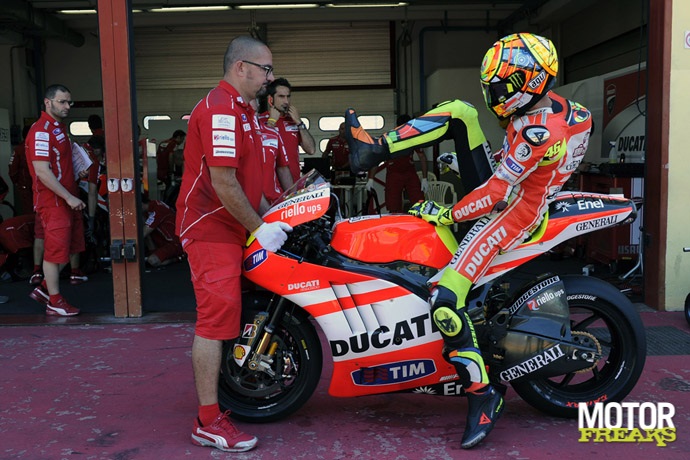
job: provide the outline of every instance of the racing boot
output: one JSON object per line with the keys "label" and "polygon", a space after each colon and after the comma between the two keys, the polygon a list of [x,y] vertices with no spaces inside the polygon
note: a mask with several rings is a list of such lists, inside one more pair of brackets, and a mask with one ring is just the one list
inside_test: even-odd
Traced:
{"label": "racing boot", "polygon": [[[471,448],[483,440],[493,428],[495,422],[501,414],[504,405],[502,396],[490,384],[473,325],[465,307],[459,305],[455,292],[439,284],[432,292],[430,300],[433,321],[441,333],[444,340],[444,357],[453,364],[468,398],[468,411],[465,431],[461,444],[462,448]],[[455,275],[448,277],[454,280],[454,286],[461,292],[465,292],[471,283],[468,279]]]}
{"label": "racing boot", "polygon": [[345,135],[349,149],[350,166],[353,173],[365,172],[382,162],[387,160],[389,151],[387,145],[382,138],[373,139],[361,126],[354,109],[350,108],[345,111]]}
{"label": "racing boot", "polygon": [[444,358],[455,367],[462,385],[466,392],[479,391],[489,383],[483,359],[479,350],[473,325],[464,306],[458,308],[457,295],[451,290],[439,284],[432,292],[430,299],[431,312],[433,321],[441,333],[444,340]]}
{"label": "racing boot", "polygon": [[468,403],[468,409],[465,429],[461,444],[461,448],[468,449],[474,447],[482,441],[489,433],[504,410],[504,401],[502,396],[492,385],[487,385],[482,392],[467,393]]}

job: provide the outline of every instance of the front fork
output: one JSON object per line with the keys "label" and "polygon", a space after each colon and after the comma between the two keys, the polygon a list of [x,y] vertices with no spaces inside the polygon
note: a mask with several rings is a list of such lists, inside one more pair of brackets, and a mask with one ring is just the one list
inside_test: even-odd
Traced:
{"label": "front fork", "polygon": [[[247,362],[248,369],[255,371],[261,371],[266,373],[272,377],[275,377],[275,373],[272,368],[276,351],[278,347],[278,341],[272,341],[274,331],[282,320],[286,308],[287,300],[280,296],[274,309],[268,308],[273,311],[270,315],[266,312],[260,312],[255,315],[254,322],[256,328],[258,340],[256,347],[253,347],[255,338],[248,345],[254,349],[250,354],[250,358]],[[274,296],[270,302],[274,304]]]}

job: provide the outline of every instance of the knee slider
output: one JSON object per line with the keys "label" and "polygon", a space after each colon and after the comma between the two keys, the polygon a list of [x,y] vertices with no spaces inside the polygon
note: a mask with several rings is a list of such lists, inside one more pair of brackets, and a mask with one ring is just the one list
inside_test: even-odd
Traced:
{"label": "knee slider", "polygon": [[437,286],[432,293],[429,301],[431,306],[431,314],[434,322],[444,336],[449,337],[456,337],[462,330],[463,326],[463,322],[456,309],[457,299],[456,295],[449,289],[442,286]]}

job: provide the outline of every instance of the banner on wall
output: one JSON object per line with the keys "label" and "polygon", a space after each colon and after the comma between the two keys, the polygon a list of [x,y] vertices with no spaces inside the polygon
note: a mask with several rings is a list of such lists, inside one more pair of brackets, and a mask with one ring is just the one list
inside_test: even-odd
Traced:
{"label": "banner on wall", "polygon": [[603,128],[601,156],[603,161],[609,161],[610,145],[611,140],[615,142],[617,159],[621,154],[625,155],[625,162],[638,163],[644,162],[646,146],[646,68],[642,70],[610,78],[604,79],[604,95]]}

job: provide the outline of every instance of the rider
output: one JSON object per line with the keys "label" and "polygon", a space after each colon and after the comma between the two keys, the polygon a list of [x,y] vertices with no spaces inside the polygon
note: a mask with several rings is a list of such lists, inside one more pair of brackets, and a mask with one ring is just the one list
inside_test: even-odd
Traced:
{"label": "rider", "polygon": [[[419,202],[409,212],[435,225],[451,225],[456,222],[479,219],[465,236],[448,266],[443,271],[438,285],[432,288],[430,302],[433,319],[445,341],[444,354],[457,370],[468,397],[468,414],[461,447],[471,448],[483,440],[490,432],[504,407],[503,398],[491,385],[466,306],[466,297],[473,283],[482,277],[499,251],[508,251],[522,242],[541,221],[551,201],[584,157],[591,129],[591,114],[587,109],[550,91],[556,79],[558,68],[557,51],[549,39],[528,33],[510,34],[497,41],[484,57],[481,68],[481,83],[487,107],[507,130],[502,149],[498,152],[502,160],[488,180],[465,196],[450,209],[431,201]],[[353,113],[345,115],[350,125],[346,131],[350,145],[351,155],[396,152],[397,139],[389,132],[380,139],[373,139],[362,130]],[[429,142],[435,133],[419,136],[420,142]],[[415,146],[414,139],[406,139],[408,149]]]}

